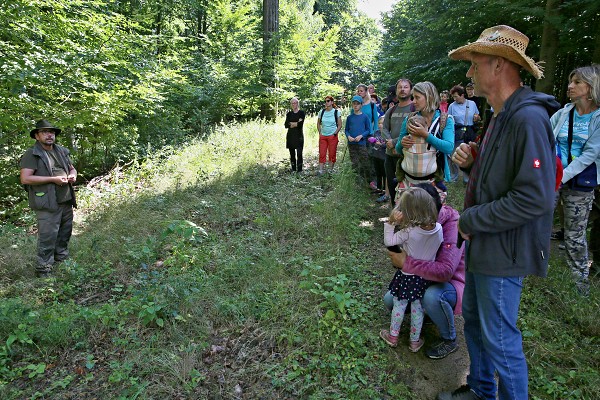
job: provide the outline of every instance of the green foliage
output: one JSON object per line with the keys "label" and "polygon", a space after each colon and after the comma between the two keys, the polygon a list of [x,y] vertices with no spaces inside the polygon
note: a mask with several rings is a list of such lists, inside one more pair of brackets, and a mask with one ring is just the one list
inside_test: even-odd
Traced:
{"label": "green foliage", "polygon": [[346,12],[342,13],[342,18],[340,24],[340,39],[338,43],[338,54],[336,55],[337,67],[334,75],[334,81],[341,86],[346,88],[353,92],[357,84],[368,84],[374,82],[376,77],[375,73],[378,62],[377,58],[382,40],[381,33],[373,20],[362,14],[354,14],[351,9]]}
{"label": "green foliage", "polygon": [[149,303],[142,305],[138,316],[141,320],[142,324],[145,325],[155,324],[162,328],[164,325],[164,313],[163,306],[150,301]]}
{"label": "green foliage", "polygon": [[22,323],[8,335],[8,337],[0,347],[0,387],[8,383],[8,382],[25,374],[30,378],[34,378],[39,375],[44,373],[46,366],[44,363],[32,364],[17,366],[12,365],[12,358],[15,353],[14,348],[16,345],[25,346],[35,346],[32,337],[32,329],[27,324]]}
{"label": "green foliage", "polygon": [[[465,76],[468,66],[465,62],[451,61],[446,54],[453,49],[476,40],[481,32],[488,27],[501,24],[509,25],[526,34],[530,39],[527,54],[535,60],[539,60],[545,18],[547,13],[547,1],[497,1],[493,2],[437,0],[433,1],[408,0],[395,3],[393,11],[382,21],[386,30],[377,66],[378,75],[384,82],[393,83],[401,76],[406,76],[414,82],[431,81],[440,89],[449,88],[455,84],[469,82]],[[556,18],[550,18],[550,22],[559,32],[558,68],[555,76],[546,76],[555,82],[554,93],[561,101],[565,101],[564,90],[568,73],[574,68],[595,62],[592,57],[598,30],[597,24],[592,23],[592,18],[598,18],[599,3],[592,0],[556,2],[559,7]],[[523,74],[524,83],[535,86],[533,78],[527,74]]]}
{"label": "green foliage", "polygon": [[14,330],[12,334],[11,333],[6,341],[6,349],[10,352],[11,345],[16,342],[20,344],[33,344],[32,340],[29,336],[27,326],[26,324],[19,324],[16,330]]}
{"label": "green foliage", "polygon": [[32,141],[28,135],[36,120],[45,117],[64,130],[57,141],[71,150],[80,181],[88,181],[114,167],[132,162],[168,145],[178,146],[190,137],[209,134],[215,122],[256,118],[262,105],[283,102],[285,107],[290,96],[299,95],[305,100],[321,100],[324,94],[339,93],[344,89],[332,84],[332,72],[337,69],[334,58],[344,46],[339,36],[340,24],[324,25],[320,14],[312,15],[311,2],[282,1],[280,6],[281,20],[280,34],[273,40],[277,49],[276,86],[268,87],[260,83],[262,50],[261,3],[254,0],[185,1],[155,0],[147,2],[126,2],[47,0],[17,0],[0,9],[0,51],[3,71],[0,88],[0,100],[3,108],[0,117],[0,220],[17,221],[23,213],[25,193],[19,186],[18,160]]}
{"label": "green foliage", "polygon": [[331,80],[331,75],[334,68],[334,57],[337,53],[339,27],[335,26],[329,28],[325,27],[318,16],[311,16],[312,8],[297,9],[297,2],[285,2],[281,7],[281,12],[278,65],[277,70],[279,86],[286,100],[292,95],[296,95],[303,99],[313,100],[322,98],[322,92],[317,89],[322,84]]}

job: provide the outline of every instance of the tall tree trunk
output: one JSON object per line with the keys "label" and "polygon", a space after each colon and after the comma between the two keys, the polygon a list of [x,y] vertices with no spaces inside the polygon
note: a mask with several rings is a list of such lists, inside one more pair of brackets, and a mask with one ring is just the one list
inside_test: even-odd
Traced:
{"label": "tall tree trunk", "polygon": [[159,8],[155,18],[155,23],[156,45],[156,56],[160,56],[161,52],[161,44],[162,22],[162,17],[163,19],[162,10],[162,5],[159,5]]}
{"label": "tall tree trunk", "polygon": [[203,1],[198,1],[197,18],[197,30],[196,34],[198,42],[198,47],[202,53],[204,45],[206,39],[205,36],[207,32],[208,22],[207,7],[206,0],[201,0]]}
{"label": "tall tree trunk", "polygon": [[265,99],[261,106],[261,116],[269,120],[274,120],[276,116],[276,104],[269,93],[270,90],[276,87],[275,75],[275,60],[278,52],[277,45],[277,41],[275,37],[279,29],[279,0],[263,0],[263,59],[261,75],[261,81],[266,90]]}
{"label": "tall tree trunk", "polygon": [[540,60],[544,62],[544,78],[536,81],[536,90],[550,94],[554,94],[554,86],[557,63],[559,37],[557,28],[559,21],[558,8],[562,0],[547,0],[546,5],[540,55]]}

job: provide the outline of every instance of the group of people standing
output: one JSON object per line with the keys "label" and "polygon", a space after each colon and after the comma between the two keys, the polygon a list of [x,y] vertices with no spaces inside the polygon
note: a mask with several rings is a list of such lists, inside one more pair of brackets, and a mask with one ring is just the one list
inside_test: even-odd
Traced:
{"label": "group of people standing", "polygon": [[[341,113],[332,96],[326,96],[324,107],[318,114],[317,127],[319,134],[319,174],[332,170],[337,160],[338,135],[342,128],[347,139],[347,147],[352,165],[364,183],[380,196],[378,202],[390,201],[391,205],[395,204],[397,188],[433,180],[445,194],[446,190],[445,182],[456,182],[460,169],[448,159],[459,144],[475,140],[478,128],[480,99],[472,94],[472,84],[467,85],[467,91],[458,84],[449,91],[455,99],[451,104],[444,102],[432,82],[421,82],[415,85],[407,78],[400,78],[395,85],[395,96],[379,101],[372,85],[359,84],[351,101],[351,114],[347,116],[346,123],[342,124]],[[291,111],[287,112],[284,126],[288,128],[286,146],[290,150],[291,171],[302,172],[302,156],[303,140],[302,123],[295,123],[305,118],[304,112],[299,110],[297,97],[291,100]],[[421,122],[407,124],[409,115],[422,117]],[[463,172],[465,183],[467,178],[467,172]],[[471,88],[471,96],[466,95]]]}
{"label": "group of people standing", "polygon": [[[525,53],[530,39],[510,26],[500,25],[485,29],[477,40],[450,52],[449,58],[469,61],[471,65],[466,75],[472,81],[465,87],[457,85],[440,95],[430,82],[413,83],[405,77],[397,81],[394,102],[387,99],[381,123],[377,121],[367,87],[360,84],[352,101],[352,114],[347,118],[345,130],[353,166],[365,182],[370,178],[366,147],[370,140],[385,148],[383,168],[393,210],[384,226],[384,242],[393,265],[398,269],[384,298],[385,305],[392,311],[390,328],[381,330],[380,337],[395,348],[406,308],[411,305],[410,351],[418,351],[425,344],[420,334],[424,313],[430,317],[438,329],[441,339],[425,350],[427,356],[434,359],[443,358],[457,349],[454,315],[462,313],[465,322],[464,333],[471,362],[466,384],[454,391],[440,393],[437,399],[528,399],[528,371],[517,321],[524,278],[529,275],[547,276],[554,205],[560,198],[564,211],[564,234],[568,265],[573,273],[579,294],[588,295],[590,263],[585,233],[590,215],[594,216],[594,232],[600,237],[600,199],[597,179],[600,171],[600,65],[576,68],[569,76],[568,92],[571,102],[562,108],[552,96],[534,91],[523,85],[520,74],[523,69],[537,79],[543,78],[541,67]],[[339,114],[328,118],[327,129],[323,111],[318,122],[320,138],[320,172],[325,162],[325,149],[330,151],[328,135],[337,136],[342,126]],[[460,214],[445,203],[446,183],[457,181],[461,171],[465,185],[464,209]],[[491,107],[482,125],[483,101]],[[600,255],[597,240],[591,250],[599,263]],[[326,112],[332,113],[331,100],[326,102]]]}

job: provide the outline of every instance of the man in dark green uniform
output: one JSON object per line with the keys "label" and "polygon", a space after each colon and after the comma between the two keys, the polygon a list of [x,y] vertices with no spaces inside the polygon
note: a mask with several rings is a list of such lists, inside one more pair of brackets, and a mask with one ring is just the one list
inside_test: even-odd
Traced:
{"label": "man in dark green uniform", "polygon": [[55,143],[56,136],[62,131],[45,120],[39,120],[29,135],[36,140],[35,145],[26,151],[20,162],[20,180],[27,190],[29,198],[29,205],[36,213],[38,224],[38,241],[36,275],[40,277],[47,277],[51,276],[53,265],[64,260],[68,257],[68,243],[72,233],[73,209],[76,205],[74,191],[72,185],[76,181],[77,172],[71,162],[68,149]]}

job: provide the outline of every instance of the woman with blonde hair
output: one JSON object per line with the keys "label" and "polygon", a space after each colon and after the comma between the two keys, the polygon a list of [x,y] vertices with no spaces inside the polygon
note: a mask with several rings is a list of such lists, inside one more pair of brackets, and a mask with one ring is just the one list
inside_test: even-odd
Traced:
{"label": "woman with blonde hair", "polygon": [[435,158],[435,169],[418,169],[431,164],[422,162],[411,165],[403,161],[401,165],[401,174],[397,174],[398,178],[398,188],[401,189],[425,182],[433,182],[445,194],[446,188],[443,182],[446,168],[445,155],[451,154],[454,149],[454,121],[453,117],[439,110],[440,98],[437,90],[431,82],[424,81],[416,84],[412,89],[413,101],[416,113],[424,118],[425,123],[408,123],[409,117],[405,118],[400,131],[399,140],[396,145],[396,151],[400,154],[411,149],[415,144],[424,140],[429,150],[435,150],[435,154],[429,156]]}
{"label": "woman with blonde hair", "polygon": [[589,291],[589,271],[588,246],[586,235],[589,213],[594,201],[594,190],[598,185],[598,178],[600,172],[600,64],[575,69],[569,74],[568,95],[572,101],[550,118],[563,168],[563,175],[558,195],[562,201],[564,214],[564,236],[567,255],[567,263],[574,277],[578,291],[585,296]]}

